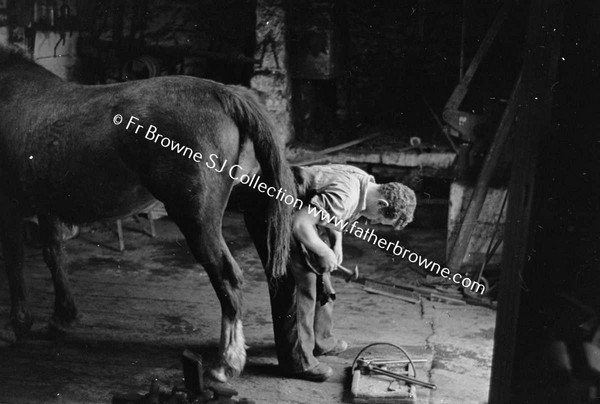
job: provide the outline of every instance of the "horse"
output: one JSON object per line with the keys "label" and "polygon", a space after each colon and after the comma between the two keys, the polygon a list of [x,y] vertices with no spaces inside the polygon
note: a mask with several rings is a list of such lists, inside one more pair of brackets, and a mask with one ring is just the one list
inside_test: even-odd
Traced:
{"label": "horse", "polygon": [[[246,359],[242,322],[242,293],[243,273],[231,254],[222,236],[222,218],[236,177],[219,167],[211,169],[216,161],[243,169],[254,165],[260,167],[262,180],[269,185],[294,192],[295,183],[269,113],[250,89],[193,77],[169,76],[105,85],[83,85],[65,81],[36,64],[23,52],[11,46],[0,48],[0,235],[11,300],[9,327],[4,332],[9,342],[25,338],[33,323],[23,272],[24,247],[22,237],[22,217],[38,216],[44,260],[52,275],[55,297],[50,327],[69,328],[78,317],[75,300],[69,288],[62,250],[61,223],[80,224],[125,217],[140,211],[156,200],[163,202],[170,217],[181,230],[194,257],[205,268],[220,303],[222,317],[218,359],[210,373],[216,380],[225,381],[241,372]],[[291,234],[292,207],[271,198],[264,214],[269,253],[268,263],[272,276],[284,275]]]}

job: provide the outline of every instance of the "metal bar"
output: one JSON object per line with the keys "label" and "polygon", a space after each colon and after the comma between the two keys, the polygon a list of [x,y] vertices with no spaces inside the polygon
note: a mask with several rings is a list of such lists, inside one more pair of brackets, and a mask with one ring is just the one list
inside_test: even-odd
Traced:
{"label": "metal bar", "polygon": [[450,136],[444,128],[444,126],[440,119],[434,111],[430,105],[424,97],[422,97],[422,99],[426,105],[430,113],[438,125],[442,133],[450,145],[453,151],[458,154],[458,150],[459,151],[457,147]]}
{"label": "metal bar", "polygon": [[434,384],[418,380],[408,376],[406,376],[369,365],[365,367],[370,371],[374,373],[378,373],[384,375],[407,382],[408,383],[417,385],[428,388],[434,390],[438,387]]}
{"label": "metal bar", "polygon": [[417,299],[397,293],[388,292],[383,290],[366,286],[362,289],[369,293],[377,294],[390,297],[408,302],[413,304],[420,303],[421,299]]}
{"label": "metal bar", "polygon": [[[377,358],[375,359],[371,359],[365,360],[369,363],[373,365],[406,365],[410,363],[410,361],[406,359],[399,359],[395,360],[381,359]],[[429,361],[426,359],[412,359],[413,364],[414,363],[425,363]]]}

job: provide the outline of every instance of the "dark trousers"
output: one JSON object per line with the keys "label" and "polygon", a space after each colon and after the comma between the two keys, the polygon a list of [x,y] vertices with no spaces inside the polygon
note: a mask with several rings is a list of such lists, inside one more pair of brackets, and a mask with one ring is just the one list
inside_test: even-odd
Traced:
{"label": "dark trousers", "polygon": [[336,342],[332,335],[333,321],[332,317],[333,309],[333,300],[322,306],[319,300],[321,289],[321,277],[310,270],[306,265],[298,244],[293,240],[287,275],[279,279],[269,279],[269,288],[273,321],[274,333],[279,364],[285,371],[294,372],[304,371],[318,363],[313,353],[315,349],[322,352],[333,349]]}
{"label": "dark trousers", "polygon": [[254,242],[266,272],[270,296],[275,341],[278,360],[281,367],[287,372],[301,372],[317,364],[318,360],[314,357],[313,350],[328,351],[334,348],[336,341],[332,336],[333,320],[332,322],[333,301],[321,306],[319,299],[319,293],[321,286],[318,276],[307,267],[300,246],[294,238],[290,242],[291,252],[286,276],[274,279],[267,268],[268,254],[267,241],[265,236],[267,232],[266,219],[267,206],[271,199],[257,192],[251,192],[246,186],[240,189],[245,192],[239,200],[246,200],[244,216],[247,228]]}

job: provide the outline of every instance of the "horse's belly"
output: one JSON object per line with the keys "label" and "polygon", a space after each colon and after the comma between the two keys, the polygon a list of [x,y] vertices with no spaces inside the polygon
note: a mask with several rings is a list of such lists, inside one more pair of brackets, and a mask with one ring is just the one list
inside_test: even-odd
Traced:
{"label": "horse's belly", "polygon": [[74,134],[74,129],[59,136],[54,137],[47,135],[36,138],[38,142],[30,146],[28,165],[23,172],[23,187],[26,195],[32,196],[38,211],[48,211],[58,216],[64,221],[74,223],[86,223],[126,216],[139,211],[154,201],[153,195],[142,185],[139,174],[127,165],[106,132],[106,128],[98,128],[88,125],[83,125],[84,121],[77,121],[76,129],[82,125],[87,128],[87,132],[81,130]]}
{"label": "horse's belly", "polygon": [[68,196],[62,201],[58,200],[54,201],[50,211],[60,217],[63,221],[71,223],[87,223],[125,217],[142,211],[156,201],[149,193],[135,197],[128,196],[123,195],[106,198],[99,194],[96,198],[87,200],[81,195],[74,198]]}
{"label": "horse's belly", "polygon": [[58,216],[64,221],[72,223],[86,223],[123,217],[139,212],[156,200],[140,183],[125,175],[105,179],[101,176],[88,176],[84,178],[80,178],[76,181],[66,183],[58,187],[46,188],[47,192],[43,195],[38,194],[38,206]]}

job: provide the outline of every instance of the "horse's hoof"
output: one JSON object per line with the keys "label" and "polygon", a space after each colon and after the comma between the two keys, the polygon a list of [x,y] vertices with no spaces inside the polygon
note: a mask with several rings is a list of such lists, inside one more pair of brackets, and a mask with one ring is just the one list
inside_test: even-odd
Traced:
{"label": "horse's hoof", "polygon": [[0,347],[3,347],[12,345],[16,343],[17,341],[17,336],[14,329],[13,325],[9,323],[4,327],[0,329]]}
{"label": "horse's hoof", "polygon": [[65,318],[54,315],[50,319],[48,323],[48,329],[47,331],[49,335],[59,337],[64,335],[68,333],[73,327],[73,326],[79,322],[79,316],[75,318],[63,319]]}
{"label": "horse's hoof", "polygon": [[65,328],[69,328],[73,324],[79,320],[79,315],[77,307],[73,299],[71,298],[66,298],[62,304],[55,304],[54,311],[51,321]]}
{"label": "horse's hoof", "polygon": [[25,340],[31,329],[34,322],[33,316],[28,312],[21,312],[12,316],[10,321],[1,332],[2,334],[0,338],[11,343],[18,342]]}
{"label": "horse's hoof", "polygon": [[7,323],[4,327],[0,329],[0,345],[6,346],[7,345],[11,345],[21,341],[25,340],[29,334],[33,324],[33,317],[28,314],[18,316]]}
{"label": "horse's hoof", "polygon": [[[239,363],[228,361],[221,360],[215,363],[217,364],[211,368],[209,373],[212,378],[217,381],[225,383],[230,379],[235,377],[239,375],[243,368],[245,361],[245,354]],[[238,367],[235,366],[237,363]]]}
{"label": "horse's hoof", "polygon": [[224,366],[221,366],[214,368],[209,371],[209,375],[215,380],[222,383],[226,383],[229,380],[227,368]]}

